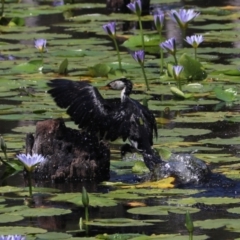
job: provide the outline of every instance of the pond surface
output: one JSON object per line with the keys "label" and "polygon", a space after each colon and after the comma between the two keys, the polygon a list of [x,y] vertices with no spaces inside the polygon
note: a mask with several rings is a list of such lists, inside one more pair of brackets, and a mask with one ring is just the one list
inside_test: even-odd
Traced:
{"label": "pond surface", "polygon": [[[0,26],[1,31],[0,102],[0,132],[8,146],[8,156],[11,161],[18,152],[24,152],[25,138],[26,133],[35,131],[35,122],[45,119],[63,117],[68,126],[76,128],[63,109],[58,108],[47,93],[46,81],[59,77],[59,65],[68,58],[68,78],[75,80],[87,79],[95,86],[100,87],[123,74],[118,69],[118,63],[113,41],[103,32],[102,25],[110,21],[117,21],[117,37],[125,76],[134,81],[134,93],[132,97],[142,102],[147,97],[148,107],[154,112],[158,124],[159,138],[153,143],[157,150],[164,148],[176,153],[190,153],[206,162],[214,173],[219,173],[233,180],[235,184],[227,187],[220,183],[210,187],[194,186],[179,188],[171,184],[172,179],[168,179],[161,183],[144,185],[139,184],[139,178],[131,171],[135,163],[129,154],[130,161],[121,161],[119,148],[122,144],[121,139],[111,144],[111,177],[108,182],[123,182],[117,186],[103,185],[95,182],[55,183],[48,181],[35,183],[35,194],[36,208],[29,208],[23,204],[24,197],[28,194],[25,181],[22,173],[9,178],[2,182],[0,204],[0,234],[26,234],[28,239],[188,239],[188,233],[185,225],[185,215],[187,211],[191,214],[195,227],[193,239],[240,239],[240,200],[240,187],[239,128],[240,116],[239,111],[240,73],[239,69],[240,57],[240,34],[240,3],[236,1],[201,1],[155,0],[151,2],[151,13],[158,6],[166,12],[166,18],[163,30],[164,38],[176,37],[178,60],[185,53],[193,58],[194,54],[193,48],[182,39],[182,33],[177,24],[170,19],[167,13],[170,9],[193,8],[201,13],[188,27],[186,35],[203,34],[204,42],[197,48],[197,58],[207,75],[205,79],[193,78],[188,74],[182,86],[185,97],[176,95],[169,89],[177,84],[167,69],[162,76],[159,72],[159,49],[152,14],[142,17],[144,34],[152,34],[146,48],[145,71],[150,84],[150,91],[145,91],[144,79],[140,67],[132,58],[130,52],[141,49],[131,37],[139,34],[137,17],[130,13],[112,13],[106,6],[105,1],[67,2],[62,6],[53,7],[53,1],[6,1],[4,11],[4,24]],[[84,217],[84,210],[81,200],[81,194],[83,185],[90,194],[90,224],[80,231],[79,219]],[[34,39],[47,39],[47,51],[42,54],[34,47]],[[101,90],[104,97],[118,97],[119,93]],[[164,52],[165,67],[173,62],[172,56]],[[99,74],[95,66],[100,63],[105,64]],[[1,165],[1,174],[5,170]]]}

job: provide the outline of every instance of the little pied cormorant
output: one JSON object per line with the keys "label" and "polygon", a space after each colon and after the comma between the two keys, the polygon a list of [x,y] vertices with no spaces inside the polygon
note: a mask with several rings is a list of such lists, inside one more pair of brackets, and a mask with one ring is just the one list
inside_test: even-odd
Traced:
{"label": "little pied cormorant", "polygon": [[132,146],[142,154],[146,165],[151,171],[154,167],[154,165],[161,162],[160,158],[154,154],[152,147],[153,143],[153,134],[154,132],[157,138],[157,125],[153,113],[146,107],[130,97],[132,90],[132,81],[122,78],[110,82],[106,87],[115,90],[121,90],[121,98],[104,99],[99,92],[97,88],[84,81],[73,81],[66,79],[54,79],[47,83],[51,88],[48,92],[53,98],[58,106],[62,108],[67,108],[67,112],[71,118],[81,129],[97,134],[101,139],[113,141],[121,137],[125,142],[127,138]]}

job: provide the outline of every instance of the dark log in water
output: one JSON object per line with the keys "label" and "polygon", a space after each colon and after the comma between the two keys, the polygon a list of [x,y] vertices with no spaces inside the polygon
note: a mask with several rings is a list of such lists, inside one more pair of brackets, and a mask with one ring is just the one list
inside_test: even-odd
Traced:
{"label": "dark log in water", "polygon": [[36,153],[41,154],[46,157],[47,160],[42,164],[37,167],[34,173],[34,178],[39,179],[50,178],[57,181],[74,180],[81,180],[85,179],[98,180],[100,181],[109,179],[110,155],[110,150],[103,142],[99,142],[97,137],[85,132],[68,128],[65,125],[63,119],[57,119],[53,120],[48,120],[37,122],[34,138],[32,134],[28,134],[26,140],[26,149],[27,153]]}

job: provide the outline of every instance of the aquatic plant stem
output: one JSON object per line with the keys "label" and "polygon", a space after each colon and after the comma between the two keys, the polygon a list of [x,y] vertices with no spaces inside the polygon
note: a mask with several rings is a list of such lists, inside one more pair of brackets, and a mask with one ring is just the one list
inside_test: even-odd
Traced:
{"label": "aquatic plant stem", "polygon": [[175,54],[173,54],[174,59],[175,63],[175,65],[178,65],[178,62]]}
{"label": "aquatic plant stem", "polygon": [[195,60],[197,59],[197,48],[194,48],[194,52]]}
{"label": "aquatic plant stem", "polygon": [[193,232],[189,232],[189,240],[193,240]]}
{"label": "aquatic plant stem", "polygon": [[85,207],[85,221],[88,222],[89,220],[89,216],[88,207]]}
{"label": "aquatic plant stem", "polygon": [[[163,58],[163,50],[160,46],[160,74],[164,73],[163,72],[164,59]],[[163,32],[159,31],[160,43],[162,43],[161,39],[162,41],[162,33]]]}
{"label": "aquatic plant stem", "polygon": [[[182,39],[185,39],[186,37],[186,30],[187,26],[181,28],[182,30]],[[185,42],[184,40],[183,43]]]}
{"label": "aquatic plant stem", "polygon": [[28,171],[28,179],[29,193],[30,198],[32,198],[32,180],[31,179],[32,175],[31,171]]}
{"label": "aquatic plant stem", "polygon": [[178,87],[181,91],[182,90],[181,85],[181,83],[180,78],[176,81],[178,81]]}
{"label": "aquatic plant stem", "polygon": [[138,16],[139,25],[141,38],[142,42],[142,49],[145,50],[144,40],[143,29],[141,20],[141,16]]}
{"label": "aquatic plant stem", "polygon": [[41,51],[41,55],[42,63],[43,65],[43,51]]}
{"label": "aquatic plant stem", "polygon": [[121,61],[119,49],[117,42],[115,38],[112,38],[115,45],[115,46],[117,53],[119,65],[119,69],[123,70],[122,69]]}
{"label": "aquatic plant stem", "polygon": [[150,90],[147,78],[144,67],[144,63],[141,64],[140,62],[140,66],[141,66],[144,78],[147,89],[147,91]]}

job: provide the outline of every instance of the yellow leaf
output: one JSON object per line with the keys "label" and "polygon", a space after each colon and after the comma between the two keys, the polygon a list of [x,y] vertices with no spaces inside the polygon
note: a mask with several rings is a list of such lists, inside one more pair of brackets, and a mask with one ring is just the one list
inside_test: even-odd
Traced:
{"label": "yellow leaf", "polygon": [[129,207],[142,207],[146,206],[146,204],[142,202],[133,201],[131,202],[127,202],[125,205]]}
{"label": "yellow leaf", "polygon": [[163,179],[162,179],[158,181],[154,182],[147,182],[136,185],[134,186],[137,188],[164,188],[162,189],[169,188],[173,188],[174,186],[173,182],[175,181],[175,178],[171,177]]}

